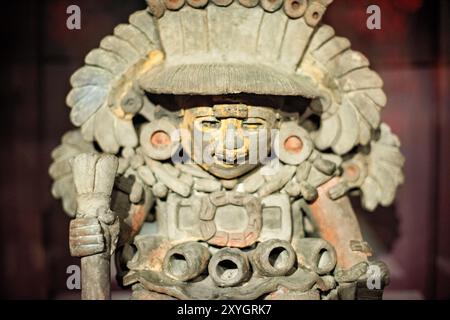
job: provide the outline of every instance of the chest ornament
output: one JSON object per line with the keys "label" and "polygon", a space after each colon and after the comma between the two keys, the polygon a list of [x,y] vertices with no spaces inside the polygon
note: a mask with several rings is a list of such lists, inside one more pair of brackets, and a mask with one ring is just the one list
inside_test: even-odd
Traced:
{"label": "chest ornament", "polygon": [[168,199],[167,215],[161,219],[165,220],[161,225],[166,225],[169,238],[174,240],[185,239],[196,241],[204,241],[213,246],[243,248],[251,246],[257,242],[275,238],[286,240],[290,240],[292,226],[290,205],[288,195],[276,194],[261,198],[247,193],[231,191],[220,191],[205,195],[193,195],[188,198],[183,198],[175,194],[171,194]]}

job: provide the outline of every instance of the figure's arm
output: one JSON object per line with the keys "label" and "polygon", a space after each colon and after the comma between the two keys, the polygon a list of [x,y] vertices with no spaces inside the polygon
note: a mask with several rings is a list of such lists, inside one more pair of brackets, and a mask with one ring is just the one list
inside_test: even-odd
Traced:
{"label": "figure's arm", "polygon": [[120,176],[116,178],[115,187],[113,191],[113,199],[112,208],[120,218],[120,230],[118,242],[115,254],[116,280],[121,286],[123,278],[128,271],[127,263],[131,260],[135,253],[135,249],[132,245],[135,237],[140,231],[144,223],[148,221],[150,212],[154,205],[154,197],[151,188],[145,185],[131,177]]}
{"label": "figure's arm", "polygon": [[[318,188],[318,197],[310,206],[310,214],[315,224],[317,231],[323,239],[327,240],[335,248],[337,257],[337,264],[334,273],[336,280],[339,284],[339,294],[342,299],[380,299],[382,295],[384,287],[389,281],[389,272],[385,264],[379,261],[369,262],[367,257],[371,255],[371,249],[363,239],[359,225],[348,197],[344,196],[334,200],[329,197],[329,191],[339,183],[339,178],[334,178]],[[367,268],[371,265],[377,266],[377,270],[375,275],[379,277],[379,287],[373,288],[369,288],[367,284],[368,277],[372,275],[372,271]]]}
{"label": "figure's arm", "polygon": [[72,255],[81,257],[82,287],[82,300],[101,300],[110,299],[110,258],[117,236],[114,231],[117,227],[116,219],[110,209],[111,195],[118,166],[118,159],[111,155],[103,155],[91,153],[84,153],[75,157],[72,165],[73,179],[76,191],[76,218],[70,222],[70,237],[69,242]]}
{"label": "figure's arm", "polygon": [[112,199],[111,208],[116,214],[119,217],[121,226],[119,237],[118,246],[133,242],[134,237],[138,234],[148,217],[150,209],[153,207],[154,199],[151,187],[145,186],[141,181],[136,179],[133,175],[124,176],[124,174],[116,177],[115,183],[112,195]]}
{"label": "figure's arm", "polygon": [[[106,198],[101,194],[93,192],[84,195],[77,187],[78,195],[78,201],[77,217],[70,224],[70,248],[72,256],[81,257],[83,266],[83,260],[88,261],[84,258],[100,255],[104,257],[108,264],[100,271],[86,273],[86,280],[93,274],[101,274],[104,279],[101,286],[105,293],[101,298],[107,298],[106,290],[109,285],[109,255],[115,254],[118,279],[120,279],[126,271],[126,263],[134,255],[131,245],[135,236],[140,230],[146,219],[153,202],[153,197],[150,189],[145,187],[132,176],[127,177],[116,175],[115,171],[108,175],[102,174],[97,174],[97,169],[92,176],[88,167],[84,165],[73,171],[75,184],[80,183],[88,184],[89,177],[92,177],[95,192],[95,186],[100,185],[102,181],[109,180],[111,189],[109,194]],[[91,159],[89,163],[93,168],[98,167],[100,160],[110,156],[95,154],[82,154],[75,159]],[[84,206],[94,213],[89,215],[79,214],[85,211]],[[89,281],[85,286],[92,286],[93,281]],[[94,263],[94,268],[98,269],[98,264]],[[94,299],[99,299],[99,296],[93,296]],[[101,199],[101,207],[97,206]]]}
{"label": "figure's arm", "polygon": [[337,256],[337,268],[345,270],[359,263],[367,261],[367,253],[358,251],[353,251],[350,243],[363,242],[363,240],[359,225],[348,197],[342,197],[336,200],[331,200],[328,196],[328,191],[338,183],[338,179],[334,178],[323,185],[317,188],[318,192],[318,198],[310,205],[311,213],[313,219],[320,236],[334,246]]}
{"label": "figure's arm", "polygon": [[146,220],[149,212],[153,204],[153,197],[151,190],[140,186],[143,190],[141,191],[142,195],[137,201],[130,201],[129,199],[133,193],[132,190],[139,182],[135,182],[134,179],[116,176],[111,198],[108,204],[110,210],[107,216],[102,215],[93,217],[78,217],[72,221],[70,226],[71,236],[76,237],[76,241],[71,241],[71,252],[73,256],[86,256],[100,252],[105,250],[105,243],[101,236],[103,231],[99,227],[99,223],[106,219],[113,221],[117,220],[118,226],[120,226],[117,231],[114,247],[132,243],[134,238],[139,231]]}

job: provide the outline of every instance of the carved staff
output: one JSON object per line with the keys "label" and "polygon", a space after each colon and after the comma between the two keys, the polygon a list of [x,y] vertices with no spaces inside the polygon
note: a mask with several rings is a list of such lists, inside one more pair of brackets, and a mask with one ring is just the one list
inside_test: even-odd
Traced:
{"label": "carved staff", "polygon": [[[98,253],[81,258],[82,296],[82,300],[103,300],[110,299],[110,263],[111,249],[114,245],[116,235],[112,234],[111,229],[112,224],[115,218],[110,209],[111,194],[118,166],[118,161],[116,157],[110,155],[88,154],[82,154],[74,158],[72,166],[74,181],[77,194],[77,212],[76,219],[71,222],[75,223],[79,219],[98,219],[103,234],[99,234],[98,242],[91,246],[99,246]],[[76,240],[71,239],[71,247],[81,245],[72,242]]]}

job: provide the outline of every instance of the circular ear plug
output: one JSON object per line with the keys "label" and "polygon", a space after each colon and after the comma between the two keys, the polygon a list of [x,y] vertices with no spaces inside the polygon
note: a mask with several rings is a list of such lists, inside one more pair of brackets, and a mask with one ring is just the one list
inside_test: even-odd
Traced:
{"label": "circular ear plug", "polygon": [[146,155],[155,160],[166,160],[172,157],[178,149],[180,144],[180,138],[176,127],[166,117],[152,122],[143,127],[140,136],[140,143]]}
{"label": "circular ear plug", "polygon": [[307,131],[294,122],[287,122],[282,124],[277,138],[274,143],[276,144],[274,150],[280,160],[286,164],[297,165],[308,159],[313,149],[312,142]]}
{"label": "circular ear plug", "polygon": [[300,153],[303,147],[303,141],[297,136],[289,136],[284,142],[284,149],[291,153]]}

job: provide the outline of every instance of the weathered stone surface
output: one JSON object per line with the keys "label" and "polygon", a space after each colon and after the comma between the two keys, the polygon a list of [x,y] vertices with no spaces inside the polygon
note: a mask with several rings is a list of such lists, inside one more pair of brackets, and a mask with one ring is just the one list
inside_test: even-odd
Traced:
{"label": "weathered stone surface", "polygon": [[206,268],[210,258],[210,254],[206,246],[202,246],[200,243],[194,242],[190,242],[178,245],[167,252],[164,262],[163,268],[164,272],[174,279],[182,281],[187,281],[195,278],[201,274]]}

